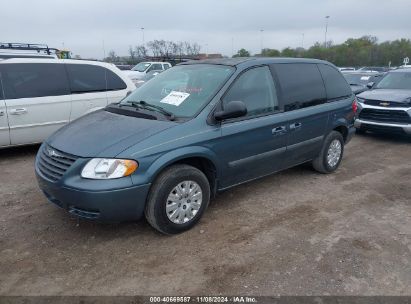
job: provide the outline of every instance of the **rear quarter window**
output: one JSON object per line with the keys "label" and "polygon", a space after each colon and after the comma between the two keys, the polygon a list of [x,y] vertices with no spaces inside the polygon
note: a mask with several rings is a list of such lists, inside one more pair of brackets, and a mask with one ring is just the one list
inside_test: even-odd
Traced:
{"label": "rear quarter window", "polygon": [[66,64],[67,69],[70,80],[71,91],[74,93],[100,92],[108,90],[119,90],[126,89],[127,86],[121,78],[113,72],[103,67],[95,65],[79,64]]}
{"label": "rear quarter window", "polygon": [[323,64],[319,64],[318,66],[323,78],[327,94],[327,99],[330,100],[337,99],[350,96],[352,95],[352,91],[350,87],[345,79],[341,73],[331,66]]}
{"label": "rear quarter window", "polygon": [[293,63],[288,63],[286,64],[274,64],[273,66],[278,78],[282,93],[282,100],[284,108],[284,111],[289,111],[312,106],[324,103],[326,100],[326,93],[321,75],[316,65],[317,64]]}

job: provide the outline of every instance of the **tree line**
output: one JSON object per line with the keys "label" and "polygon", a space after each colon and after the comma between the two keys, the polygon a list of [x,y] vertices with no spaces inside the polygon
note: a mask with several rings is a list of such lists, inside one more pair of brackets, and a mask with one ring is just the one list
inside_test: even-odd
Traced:
{"label": "tree line", "polygon": [[[355,67],[366,66],[398,66],[403,64],[403,58],[411,56],[411,39],[400,39],[378,43],[378,39],[373,36],[364,36],[357,39],[352,38],[348,39],[343,43],[334,45],[332,41],[329,41],[326,46],[322,43],[316,43],[308,49],[300,48],[292,48],[288,47],[282,50],[268,48],[264,48],[260,54],[254,56],[277,57],[288,57],[311,58],[326,60],[331,62],[338,66],[351,66]],[[232,57],[246,57],[251,56],[250,52],[243,48]]]}
{"label": "tree line", "polygon": [[108,56],[103,60],[109,62],[124,62],[128,64],[135,64],[143,58],[149,56],[166,58],[175,57],[191,56],[195,56],[199,54],[201,49],[200,45],[197,43],[191,43],[186,41],[178,42],[162,40],[154,40],[144,44],[146,45],[129,46],[128,52],[128,56],[123,56],[121,57],[116,54],[114,50],[110,51]]}

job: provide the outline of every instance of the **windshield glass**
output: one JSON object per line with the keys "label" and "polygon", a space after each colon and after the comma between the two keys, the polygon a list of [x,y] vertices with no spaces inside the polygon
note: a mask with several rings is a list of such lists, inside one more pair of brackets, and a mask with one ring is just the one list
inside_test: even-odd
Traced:
{"label": "windshield glass", "polygon": [[347,81],[350,85],[362,85],[364,86],[373,81],[374,76],[370,75],[355,74],[351,74],[345,73],[343,75]]}
{"label": "windshield glass", "polygon": [[378,84],[375,88],[380,89],[404,89],[411,90],[411,72],[391,72],[393,73],[388,73]]}
{"label": "windshield glass", "polygon": [[144,72],[151,64],[146,62],[142,62],[136,65],[136,66],[132,68],[133,71]]}
{"label": "windshield glass", "polygon": [[137,89],[122,101],[121,104],[144,101],[148,104],[159,106],[172,113],[177,117],[193,117],[210,99],[222,86],[234,71],[233,67],[219,65],[199,64],[192,65],[182,65],[171,68],[157,75],[143,86]]}

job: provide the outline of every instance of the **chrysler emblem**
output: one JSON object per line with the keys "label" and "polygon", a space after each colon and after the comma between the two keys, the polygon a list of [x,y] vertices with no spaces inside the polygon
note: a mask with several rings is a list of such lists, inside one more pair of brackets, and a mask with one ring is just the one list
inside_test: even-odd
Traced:
{"label": "chrysler emblem", "polygon": [[54,150],[50,148],[47,148],[47,153],[49,157],[62,157],[62,155],[61,155]]}
{"label": "chrysler emblem", "polygon": [[378,105],[386,107],[390,105],[390,103],[388,102],[380,102],[380,104]]}

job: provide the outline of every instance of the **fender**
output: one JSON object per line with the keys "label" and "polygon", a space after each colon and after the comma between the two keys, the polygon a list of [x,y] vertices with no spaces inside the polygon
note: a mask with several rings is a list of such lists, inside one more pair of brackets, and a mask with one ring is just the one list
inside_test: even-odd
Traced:
{"label": "fender", "polygon": [[84,113],[81,115],[83,116],[102,109],[105,107],[103,106],[101,107],[95,107],[88,110]]}
{"label": "fender", "polygon": [[154,161],[151,165],[146,171],[143,175],[133,175],[133,183],[135,184],[152,183],[163,169],[170,165],[183,159],[194,157],[201,157],[206,159],[211,162],[214,166],[216,170],[216,178],[219,178],[220,174],[220,167],[218,158],[214,151],[205,147],[199,146],[188,146],[167,152]]}

